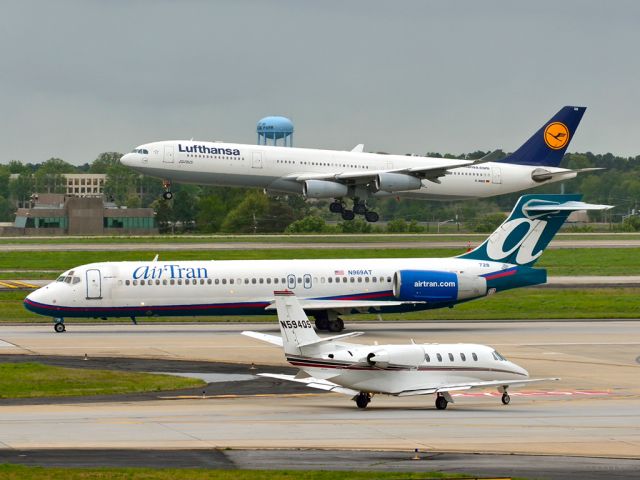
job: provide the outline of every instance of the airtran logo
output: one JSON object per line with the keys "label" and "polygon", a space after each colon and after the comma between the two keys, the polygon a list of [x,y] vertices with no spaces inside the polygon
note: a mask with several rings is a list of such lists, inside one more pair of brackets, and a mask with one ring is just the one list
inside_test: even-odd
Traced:
{"label": "airtran logo", "polygon": [[544,131],[544,140],[548,147],[554,150],[559,150],[566,146],[569,141],[569,130],[567,126],[563,123],[559,122],[553,122],[546,127]]}
{"label": "airtran logo", "polygon": [[456,281],[443,281],[439,282],[433,281],[414,281],[414,288],[445,288],[456,287]]}
{"label": "airtran logo", "polygon": [[[535,260],[543,253],[542,249],[534,254],[533,250],[538,243],[547,225],[547,221],[537,219],[533,220],[528,218],[518,218],[504,223],[498,230],[494,232],[486,243],[486,247],[487,255],[493,260],[499,261],[508,257],[517,251],[516,260],[516,264],[526,264]],[[505,246],[507,239],[516,231],[519,239],[505,250]]]}
{"label": "airtran logo", "polygon": [[162,279],[166,278],[171,279],[204,279],[208,278],[208,273],[206,268],[202,267],[182,267],[177,264],[167,264],[169,265],[155,266],[141,266],[135,269],[132,275],[133,279]]}
{"label": "airtran logo", "polygon": [[240,150],[238,149],[224,148],[208,147],[204,145],[195,144],[193,145],[183,145],[179,143],[178,146],[178,151],[184,153],[196,153],[207,154],[235,156],[240,156]]}

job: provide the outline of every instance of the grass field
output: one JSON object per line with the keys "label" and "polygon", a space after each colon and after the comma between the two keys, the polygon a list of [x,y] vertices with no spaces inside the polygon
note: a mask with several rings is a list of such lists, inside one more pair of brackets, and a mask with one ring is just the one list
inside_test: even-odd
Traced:
{"label": "grass field", "polygon": [[[206,251],[196,250],[174,251],[73,251],[51,252],[10,252],[0,253],[0,270],[8,270],[20,276],[15,278],[25,279],[34,278],[56,278],[56,274],[47,273],[44,275],[38,272],[49,270],[61,272],[76,266],[93,262],[114,261],[136,261],[151,260],[157,252],[161,260],[248,260],[271,259],[299,259],[364,258],[395,258],[444,257],[462,254],[462,250],[448,249],[393,249],[377,248],[364,250],[358,249],[278,249],[268,250],[256,248],[252,250],[226,250]],[[549,275],[640,275],[640,248],[610,248],[608,249],[573,249],[547,250],[535,266],[548,269]]]}
{"label": "grass field", "polygon": [[[465,242],[469,240],[476,242],[487,237],[489,233],[457,233],[445,224],[442,228],[443,233],[427,233],[367,234],[280,234],[258,235],[228,235],[224,234],[134,236],[84,236],[0,237],[0,244],[81,244],[85,243],[100,244],[141,243],[227,243],[232,242],[267,243],[271,241],[285,243],[312,243],[316,242],[331,243],[349,243],[354,241],[367,243],[388,242],[425,242],[460,241]],[[625,232],[621,233],[608,232],[596,233],[571,233],[567,232],[557,234],[557,238],[562,240],[575,239],[583,240],[640,239],[640,233]]]}
{"label": "grass field", "polygon": [[[542,318],[540,319],[569,319],[638,318],[640,314],[639,308],[640,288],[565,289],[537,288],[525,288],[499,293],[492,296],[457,305],[451,309],[447,308],[399,314],[385,314],[381,317],[386,320],[489,320]],[[0,323],[52,323],[51,318],[33,314],[24,308],[22,302],[27,293],[16,291],[0,291]],[[247,317],[168,317],[154,318],[138,317],[140,323],[164,321],[209,321],[228,322],[251,321],[275,321],[275,316],[267,315]],[[377,319],[376,315],[351,315],[343,317],[348,321]],[[83,322],[101,322],[94,319],[68,319],[66,323]],[[118,322],[131,323],[127,317],[120,319],[109,319],[109,322]]]}
{"label": "grass field", "polygon": [[184,480],[323,480],[343,479],[348,480],[364,480],[377,479],[381,480],[418,479],[469,478],[469,475],[424,472],[416,473],[393,472],[393,473],[371,471],[367,472],[341,471],[273,471],[190,469],[160,469],[138,468],[53,468],[31,467],[12,465],[0,465],[0,479],[5,480]]}
{"label": "grass field", "polygon": [[0,398],[22,398],[105,395],[157,391],[174,390],[199,387],[205,384],[203,380],[167,375],[88,369],[65,368],[45,365],[37,363],[0,363]]}

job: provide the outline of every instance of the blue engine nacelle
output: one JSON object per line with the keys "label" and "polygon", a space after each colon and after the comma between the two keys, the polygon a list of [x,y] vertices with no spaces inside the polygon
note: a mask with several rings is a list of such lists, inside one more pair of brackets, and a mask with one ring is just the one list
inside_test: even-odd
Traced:
{"label": "blue engine nacelle", "polygon": [[403,270],[395,272],[393,282],[393,293],[396,299],[407,301],[423,301],[429,303],[450,303],[485,296],[487,292],[486,278],[477,276],[460,274],[453,272],[421,270]]}

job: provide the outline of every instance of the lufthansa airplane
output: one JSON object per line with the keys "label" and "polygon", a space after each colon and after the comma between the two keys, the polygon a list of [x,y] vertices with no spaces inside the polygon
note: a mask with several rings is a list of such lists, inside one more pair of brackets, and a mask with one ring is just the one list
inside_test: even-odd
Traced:
{"label": "lufthansa airplane", "polygon": [[56,332],[65,331],[64,317],[106,318],[111,317],[135,317],[220,315],[262,315],[274,312],[274,290],[286,289],[294,292],[305,310],[315,317],[317,328],[340,331],[345,327],[339,315],[362,312],[404,312],[446,307],[508,289],[546,283],[546,270],[531,268],[571,212],[579,210],[601,210],[611,207],[580,202],[580,195],[540,195],[521,196],[509,217],[487,240],[474,250],[453,258],[402,258],[380,259],[193,261],[106,262],[78,266],[65,272],[55,281],[29,294],[24,301],[25,307],[34,312],[54,318]]}
{"label": "lufthansa airplane", "polygon": [[[379,218],[377,213],[368,209],[366,200],[371,197],[394,196],[433,200],[453,200],[488,197],[525,190],[537,186],[573,178],[580,172],[598,170],[594,168],[575,170],[558,167],[586,108],[565,106],[515,152],[498,162],[493,161],[499,152],[494,152],[477,161],[366,153],[360,144],[351,152],[257,145],[235,144],[187,140],[161,141],[141,145],[121,158],[121,163],[147,175],[162,178],[165,190],[164,199],[172,199],[171,184],[177,182],[225,186],[259,187],[268,192],[300,193],[307,198],[335,199],[329,206],[332,212],[341,214],[344,220],[352,220],[355,214],[363,215],[367,221],[374,222]],[[353,199],[353,209],[347,209],[346,198]]]}
{"label": "lufthansa airplane", "polygon": [[359,408],[366,408],[375,393],[395,396],[436,395],[435,405],[438,410],[446,409],[448,404],[453,402],[451,392],[480,388],[495,387],[502,394],[501,400],[504,405],[510,404],[509,388],[526,385],[534,382],[559,380],[555,378],[530,379],[527,371],[504,357],[494,349],[488,346],[475,344],[416,344],[366,345],[343,342],[345,338],[359,336],[364,332],[354,332],[321,339],[315,332],[299,302],[290,290],[274,292],[281,337],[252,331],[243,331],[244,335],[282,347],[289,363],[300,368],[298,375],[258,374],[263,376],[305,384],[309,387],[349,395]]}

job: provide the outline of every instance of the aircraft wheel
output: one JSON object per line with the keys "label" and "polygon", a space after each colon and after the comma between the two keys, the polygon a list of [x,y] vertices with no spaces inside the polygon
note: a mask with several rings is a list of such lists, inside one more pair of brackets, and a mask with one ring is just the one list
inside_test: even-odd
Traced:
{"label": "aircraft wheel", "polygon": [[343,203],[337,201],[333,202],[329,205],[329,210],[333,213],[341,213],[344,211],[344,207]]}
{"label": "aircraft wheel", "polygon": [[358,408],[363,409],[367,407],[370,402],[370,397],[368,394],[361,392],[356,397],[356,404]]}
{"label": "aircraft wheel", "polygon": [[165,191],[162,196],[164,200],[171,200],[173,196],[172,192],[170,191]]}
{"label": "aircraft wheel", "polygon": [[329,322],[328,328],[330,332],[340,332],[345,329],[344,328],[344,323],[342,319],[338,318],[337,319],[331,320]]}
{"label": "aircraft wheel", "polygon": [[355,215],[353,211],[351,210],[343,210],[342,212],[342,216],[343,220],[348,221],[350,221],[354,219],[355,217]]}
{"label": "aircraft wheel", "polygon": [[316,316],[315,321],[315,325],[318,330],[329,330],[329,320],[327,317],[326,313],[324,314],[320,314]]}
{"label": "aircraft wheel", "polygon": [[62,323],[56,323],[55,322],[54,327],[55,332],[60,333],[65,332],[66,330],[65,325]]}
{"label": "aircraft wheel", "polygon": [[437,409],[442,410],[446,409],[448,404],[447,399],[443,396],[437,396],[436,398],[435,405]]}
{"label": "aircraft wheel", "polygon": [[510,397],[507,392],[503,393],[501,400],[504,405],[508,405],[510,402]]}
{"label": "aircraft wheel", "polygon": [[354,213],[357,214],[361,215],[365,215],[367,211],[366,205],[363,203],[355,203],[353,209]]}
{"label": "aircraft wheel", "polygon": [[376,222],[379,220],[379,216],[376,212],[372,211],[367,211],[365,214],[365,218],[367,222]]}

